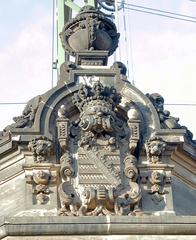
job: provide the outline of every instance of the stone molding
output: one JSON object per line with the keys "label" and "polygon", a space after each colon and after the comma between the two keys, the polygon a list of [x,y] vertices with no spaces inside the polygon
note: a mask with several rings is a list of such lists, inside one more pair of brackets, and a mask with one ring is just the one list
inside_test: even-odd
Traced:
{"label": "stone molding", "polygon": [[100,218],[94,217],[37,217],[8,217],[0,219],[0,239],[9,236],[31,236],[74,235],[135,235],[196,235],[196,216],[189,217],[185,216],[174,216],[166,215],[164,216],[147,216],[137,217],[125,216],[121,216],[113,217],[115,216],[99,217]]}

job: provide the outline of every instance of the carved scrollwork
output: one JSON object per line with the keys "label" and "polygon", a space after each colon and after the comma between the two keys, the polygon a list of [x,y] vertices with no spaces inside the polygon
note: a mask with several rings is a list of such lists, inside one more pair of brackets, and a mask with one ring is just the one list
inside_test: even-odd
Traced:
{"label": "carved scrollwork", "polygon": [[139,202],[141,198],[141,189],[138,184],[134,182],[130,182],[130,186],[128,186],[124,188],[119,191],[118,196],[115,202],[115,213],[118,215],[132,215],[137,214],[135,213],[140,211],[138,211],[139,207]]}
{"label": "carved scrollwork", "polygon": [[78,211],[81,205],[81,201],[71,183],[69,182],[65,182],[61,183],[58,190],[60,198],[61,204],[61,208],[59,212],[59,215],[66,216],[76,216],[78,215]]}
{"label": "carved scrollwork", "polygon": [[60,173],[62,178],[67,181],[68,180],[72,177],[74,176],[74,170],[72,166],[73,162],[72,158],[68,152],[65,152],[60,159],[61,168],[60,169]]}
{"label": "carved scrollwork", "polygon": [[58,117],[56,121],[57,129],[58,133],[57,134],[58,139],[61,149],[63,152],[67,150],[68,146],[69,132],[70,132],[69,125],[69,119],[65,117],[65,109],[66,111],[65,105],[61,105],[61,106],[58,111]]}
{"label": "carved scrollwork", "polygon": [[114,193],[114,189],[112,188],[107,189],[103,186],[100,186],[96,189],[93,188],[93,187],[85,189],[84,193],[83,191],[84,200],[82,205],[79,211],[80,211],[80,215],[91,216],[109,215],[113,214],[113,211],[112,211],[114,203],[114,197],[115,199]]}
{"label": "carved scrollwork", "polygon": [[125,157],[124,162],[125,167],[124,168],[124,172],[127,178],[131,179],[132,181],[136,181],[138,174],[138,170],[136,166],[137,159],[132,155],[129,155]]}
{"label": "carved scrollwork", "polygon": [[141,122],[138,110],[137,110],[133,104],[132,104],[131,108],[130,108],[127,113],[128,119],[128,123],[127,121],[129,128],[130,132],[129,139],[129,150],[131,154],[135,155],[136,150],[138,147],[139,142],[140,138],[140,122]]}

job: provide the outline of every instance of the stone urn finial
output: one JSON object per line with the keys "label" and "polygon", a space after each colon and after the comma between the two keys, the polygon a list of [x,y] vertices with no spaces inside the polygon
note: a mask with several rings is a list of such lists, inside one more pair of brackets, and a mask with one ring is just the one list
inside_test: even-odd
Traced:
{"label": "stone urn finial", "polygon": [[70,54],[75,56],[77,52],[92,51],[108,51],[108,55],[112,55],[116,49],[118,45],[119,34],[117,31],[115,24],[102,13],[97,9],[91,6],[84,6],[80,11],[78,15],[67,23],[60,34],[61,41],[64,48],[66,52]]}

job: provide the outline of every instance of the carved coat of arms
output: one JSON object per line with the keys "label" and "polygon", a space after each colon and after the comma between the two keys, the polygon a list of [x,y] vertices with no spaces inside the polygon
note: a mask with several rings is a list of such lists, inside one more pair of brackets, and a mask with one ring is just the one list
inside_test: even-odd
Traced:
{"label": "carved coat of arms", "polygon": [[63,152],[61,159],[61,175],[64,180],[59,188],[60,199],[62,207],[60,213],[62,215],[98,215],[115,214],[124,215],[133,214],[138,208],[139,201],[141,197],[141,191],[136,181],[138,173],[136,165],[137,160],[133,154],[133,147],[138,145],[131,145],[131,141],[137,143],[136,139],[132,139],[132,133],[126,118],[118,113],[118,108],[121,98],[114,87],[109,87],[103,86],[100,82],[96,82],[92,87],[85,85],[80,85],[79,90],[73,96],[73,104],[77,107],[80,112],[78,119],[71,123],[60,112],[57,124],[59,134],[58,138]]}

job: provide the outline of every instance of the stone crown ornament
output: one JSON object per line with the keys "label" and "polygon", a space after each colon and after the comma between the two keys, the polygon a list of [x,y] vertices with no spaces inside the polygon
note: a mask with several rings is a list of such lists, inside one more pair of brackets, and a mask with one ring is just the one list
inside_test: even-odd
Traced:
{"label": "stone crown ornament", "polygon": [[96,111],[96,113],[99,109],[108,114],[109,113],[113,111],[115,107],[119,104],[121,100],[121,96],[119,95],[114,87],[104,87],[100,82],[96,82],[93,87],[90,87],[86,85],[81,84],[78,92],[74,94],[73,99],[73,103],[77,106],[80,111],[84,111],[85,110],[89,112],[93,112]]}
{"label": "stone crown ornament", "polygon": [[117,32],[115,24],[102,13],[97,9],[91,6],[84,6],[80,11],[78,15],[67,23],[60,34],[61,41],[65,51],[72,55],[76,55],[76,52],[87,51],[108,51],[111,56],[118,46],[118,41],[120,34]]}

